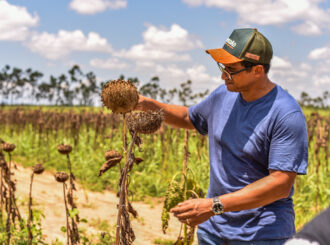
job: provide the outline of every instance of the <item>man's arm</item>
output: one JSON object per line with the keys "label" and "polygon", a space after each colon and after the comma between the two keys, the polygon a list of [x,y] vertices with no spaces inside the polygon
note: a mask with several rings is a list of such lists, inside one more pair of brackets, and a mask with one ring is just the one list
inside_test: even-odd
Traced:
{"label": "man's arm", "polygon": [[[270,170],[270,174],[267,176],[250,184],[238,191],[219,196],[219,199],[224,206],[224,212],[237,211],[255,208],[269,204],[278,200],[289,196],[293,184],[296,176],[296,172],[290,172],[274,170]],[[213,202],[211,198],[206,198],[204,199],[191,199],[179,204],[179,205],[171,210],[178,219],[182,222],[193,226],[202,223],[214,215],[211,209]]]}
{"label": "man's arm", "polygon": [[296,176],[296,172],[290,172],[274,170],[270,170],[270,174],[267,176],[250,184],[238,191],[220,196],[219,199],[225,207],[224,211],[238,211],[247,209],[251,209],[266,205],[278,200],[289,196],[290,192]]}
{"label": "man's arm", "polygon": [[194,129],[194,127],[189,118],[188,109],[188,107],[168,104],[162,103],[150,98],[145,97],[141,95],[139,95],[139,100],[138,104],[135,109],[136,110],[148,111],[149,110],[158,110],[163,109],[164,115],[164,122],[172,126],[180,128],[190,129]]}

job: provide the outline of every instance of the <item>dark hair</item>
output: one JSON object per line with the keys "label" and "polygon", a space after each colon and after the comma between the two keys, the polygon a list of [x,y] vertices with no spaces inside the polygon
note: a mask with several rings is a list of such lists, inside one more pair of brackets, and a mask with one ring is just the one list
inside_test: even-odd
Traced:
{"label": "dark hair", "polygon": [[[266,74],[268,73],[270,68],[270,64],[258,64],[254,63],[244,60],[240,63],[246,68],[251,68],[254,66],[258,65],[262,65]],[[250,70],[252,69],[248,69]]]}

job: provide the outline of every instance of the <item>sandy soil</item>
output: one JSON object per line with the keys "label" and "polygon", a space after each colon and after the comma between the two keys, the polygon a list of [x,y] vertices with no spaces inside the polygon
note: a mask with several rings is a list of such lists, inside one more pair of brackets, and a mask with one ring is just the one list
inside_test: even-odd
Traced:
{"label": "sandy soil", "polygon": [[[35,175],[33,185],[32,195],[34,204],[33,209],[39,209],[44,213],[45,217],[42,221],[42,228],[45,240],[49,244],[57,239],[65,244],[66,240],[65,234],[60,231],[61,226],[65,226],[65,212],[62,188],[62,184],[55,181],[53,173],[46,171],[41,175]],[[171,217],[168,230],[165,236],[161,229],[161,219],[162,201],[159,199],[149,199],[148,204],[140,202],[133,202],[133,206],[139,214],[139,218],[133,220],[132,224],[136,237],[134,244],[138,245],[147,244],[154,244],[155,239],[167,239],[175,241],[178,235],[180,228],[180,223],[173,217]],[[77,184],[78,191],[75,194],[80,217],[88,220],[87,224],[80,223],[79,226],[85,225],[86,231],[92,234],[96,234],[100,233],[98,224],[106,222],[111,226],[116,225],[117,210],[116,206],[119,201],[115,194],[110,192],[101,193],[84,190]],[[16,195],[20,206],[20,212],[26,215],[30,181],[31,169],[17,165],[13,178],[17,180],[17,191]]]}

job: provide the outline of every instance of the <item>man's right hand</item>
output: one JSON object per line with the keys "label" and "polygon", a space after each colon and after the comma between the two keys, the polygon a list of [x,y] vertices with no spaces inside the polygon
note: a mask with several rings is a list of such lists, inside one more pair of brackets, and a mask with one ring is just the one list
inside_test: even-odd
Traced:
{"label": "man's right hand", "polygon": [[156,111],[163,109],[164,115],[164,122],[174,127],[181,128],[190,129],[194,129],[194,127],[189,118],[188,111],[188,107],[176,105],[167,104],[159,102],[153,99],[140,95],[139,96],[139,100],[137,105],[134,110],[147,111],[149,110]]}
{"label": "man's right hand", "polygon": [[156,101],[147,97],[143,96],[139,94],[139,100],[137,105],[134,110],[146,111],[151,110],[159,110],[161,109],[158,105],[157,107]]}

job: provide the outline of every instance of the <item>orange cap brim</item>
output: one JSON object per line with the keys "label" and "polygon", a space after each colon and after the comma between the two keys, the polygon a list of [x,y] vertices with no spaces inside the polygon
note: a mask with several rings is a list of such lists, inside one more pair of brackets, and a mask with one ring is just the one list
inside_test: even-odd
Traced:
{"label": "orange cap brim", "polygon": [[219,49],[210,49],[206,50],[206,53],[210,54],[214,60],[222,64],[230,64],[239,62],[243,61],[243,60],[236,57],[231,54],[225,50],[221,48]]}

